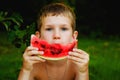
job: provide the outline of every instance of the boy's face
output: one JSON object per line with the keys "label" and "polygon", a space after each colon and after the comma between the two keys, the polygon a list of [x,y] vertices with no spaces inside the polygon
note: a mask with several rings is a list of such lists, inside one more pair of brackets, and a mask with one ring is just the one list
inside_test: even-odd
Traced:
{"label": "boy's face", "polygon": [[45,40],[50,43],[59,43],[65,45],[63,44],[67,44],[73,41],[73,37],[76,38],[77,36],[77,32],[73,32],[72,29],[71,24],[71,20],[67,17],[60,15],[56,16],[48,16],[45,18],[44,18],[42,27],[41,28],[40,34],[40,38]]}

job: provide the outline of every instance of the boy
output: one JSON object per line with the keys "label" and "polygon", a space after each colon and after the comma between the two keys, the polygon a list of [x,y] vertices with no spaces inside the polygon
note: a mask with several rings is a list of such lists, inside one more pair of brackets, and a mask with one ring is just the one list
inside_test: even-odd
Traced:
{"label": "boy", "polygon": [[[71,51],[66,59],[56,61],[46,60],[39,57],[37,56],[45,53],[42,51],[38,51],[38,49],[34,47],[30,46],[28,46],[23,55],[23,65],[19,75],[18,80],[89,80],[88,68],[89,60],[89,56],[85,51],[75,48]],[[71,8],[61,3],[52,3],[54,4],[50,4],[42,9],[41,12],[42,12],[39,17],[38,20],[38,30],[35,35],[41,39],[45,40],[49,43],[51,44],[53,43],[57,43],[65,45],[73,41],[73,38],[76,39],[79,32],[75,31],[75,15]]]}

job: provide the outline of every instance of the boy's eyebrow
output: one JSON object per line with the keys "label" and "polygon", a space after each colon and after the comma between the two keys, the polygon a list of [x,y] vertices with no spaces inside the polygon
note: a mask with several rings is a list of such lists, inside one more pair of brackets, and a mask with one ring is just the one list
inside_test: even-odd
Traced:
{"label": "boy's eyebrow", "polygon": [[[67,24],[62,24],[58,26],[62,27],[69,27],[69,25]],[[54,27],[56,25],[48,24],[44,26],[48,27]]]}
{"label": "boy's eyebrow", "polygon": [[63,27],[68,27],[70,25],[66,24],[64,24],[59,26]]}
{"label": "boy's eyebrow", "polygon": [[47,24],[48,25],[44,25],[47,27],[53,27],[53,25]]}

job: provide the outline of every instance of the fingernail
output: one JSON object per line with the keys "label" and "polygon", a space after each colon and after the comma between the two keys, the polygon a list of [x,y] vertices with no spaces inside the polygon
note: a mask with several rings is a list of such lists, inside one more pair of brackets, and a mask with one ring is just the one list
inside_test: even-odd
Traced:
{"label": "fingernail", "polygon": [[73,51],[76,51],[76,48],[73,48]]}
{"label": "fingernail", "polygon": [[36,50],[39,50],[37,47]]}
{"label": "fingernail", "polygon": [[71,52],[68,52],[68,54],[71,54]]}
{"label": "fingernail", "polygon": [[42,54],[44,54],[43,50],[41,53]]}

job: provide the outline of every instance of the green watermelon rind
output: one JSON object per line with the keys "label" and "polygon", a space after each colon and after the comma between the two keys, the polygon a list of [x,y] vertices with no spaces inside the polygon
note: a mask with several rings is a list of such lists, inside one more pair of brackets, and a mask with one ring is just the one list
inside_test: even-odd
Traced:
{"label": "green watermelon rind", "polygon": [[60,60],[62,60],[67,58],[67,56],[59,57],[56,58],[54,57],[55,58],[51,57],[41,56],[37,56],[39,57],[46,60],[57,60],[55,61]]}

